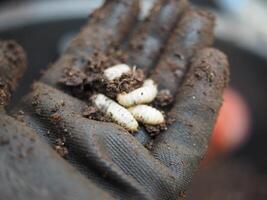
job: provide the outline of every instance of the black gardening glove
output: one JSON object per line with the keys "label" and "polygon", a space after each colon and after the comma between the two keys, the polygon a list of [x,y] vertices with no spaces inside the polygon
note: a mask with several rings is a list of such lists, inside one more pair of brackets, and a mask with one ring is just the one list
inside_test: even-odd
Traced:
{"label": "black gardening glove", "polygon": [[[220,51],[210,48],[213,42],[213,32],[214,18],[210,13],[190,8],[185,0],[158,0],[149,17],[138,25],[132,32],[137,20],[139,8],[137,0],[112,0],[105,3],[103,7],[93,13],[88,23],[71,43],[69,47],[56,63],[47,70],[39,81],[33,84],[31,92],[23,98],[20,104],[9,112],[23,123],[19,122],[3,114],[1,116],[1,144],[0,171],[1,183],[0,190],[6,199],[37,199],[52,199],[56,198],[65,199],[175,199],[182,198],[183,194],[207,148],[209,137],[212,131],[222,100],[222,93],[227,84],[229,75],[227,58]],[[170,117],[175,120],[166,131],[152,137],[142,128],[138,133],[132,134],[116,124],[91,120],[84,117],[83,114],[89,101],[77,94],[77,90],[85,94],[88,86],[86,83],[86,68],[93,63],[97,65],[101,56],[110,57],[111,52],[115,52],[114,47],[122,49],[128,56],[123,60],[128,64],[144,70],[146,76],[152,78],[158,85],[159,90],[168,90],[175,99],[170,111]],[[60,83],[67,69],[78,75],[64,85]],[[67,161],[59,157],[38,135],[47,140]],[[68,163],[74,166],[80,173],[73,169]],[[129,42],[125,42],[127,37]]]}

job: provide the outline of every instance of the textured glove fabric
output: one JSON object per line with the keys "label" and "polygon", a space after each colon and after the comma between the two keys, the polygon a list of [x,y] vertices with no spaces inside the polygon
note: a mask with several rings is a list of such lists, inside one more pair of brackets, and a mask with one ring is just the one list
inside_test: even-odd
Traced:
{"label": "textured glove fabric", "polygon": [[27,67],[27,62],[26,55],[21,46],[14,41],[1,41],[0,39],[0,107],[4,107],[5,106],[9,103],[11,96],[12,92],[16,89],[18,81],[19,81],[25,71]]}
{"label": "textured glove fabric", "polygon": [[[1,125],[0,146],[1,150],[0,157],[1,166],[0,176],[5,183],[0,183],[0,190],[7,199],[99,199],[178,199],[183,198],[183,194],[206,151],[210,135],[222,102],[222,93],[228,82],[229,68],[226,56],[218,50],[212,48],[213,38],[214,17],[209,12],[191,8],[185,0],[158,0],[153,7],[149,16],[142,22],[137,22],[139,10],[139,0],[113,0],[107,2],[99,9],[92,14],[88,23],[74,39],[68,48],[54,65],[48,68],[40,80],[32,85],[32,90],[9,113],[19,121],[1,113]],[[130,134],[121,127],[113,123],[94,121],[83,117],[83,113],[88,104],[88,100],[74,97],[70,89],[57,83],[62,76],[66,67],[73,68],[84,74],[87,64],[93,60],[96,51],[106,56],[113,47],[121,47],[127,54],[126,64],[135,65],[143,69],[146,75],[157,82],[159,89],[167,89],[174,97],[174,103],[170,109],[170,114],[174,121],[165,132],[153,138],[142,128],[137,134]],[[56,146],[59,140],[63,141],[66,154],[61,157],[51,148]],[[150,150],[144,146],[148,141],[153,142]],[[85,89],[84,80],[80,80],[79,85]],[[14,148],[14,152],[9,149]]]}

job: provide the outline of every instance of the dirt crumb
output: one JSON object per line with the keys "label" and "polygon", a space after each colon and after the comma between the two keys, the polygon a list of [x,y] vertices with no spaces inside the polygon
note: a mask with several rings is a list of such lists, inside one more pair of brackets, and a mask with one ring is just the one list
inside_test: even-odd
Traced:
{"label": "dirt crumb", "polygon": [[121,77],[111,81],[108,81],[104,76],[104,70],[117,64],[125,63],[127,57],[121,50],[112,49],[105,55],[99,52],[95,52],[91,57],[85,58],[79,60],[74,60],[71,67],[65,67],[63,75],[59,82],[62,85],[68,87],[73,95],[80,98],[81,97],[83,98],[85,93],[93,94],[91,92],[96,92],[103,93],[108,96],[112,98],[116,97],[118,93],[125,92],[129,92],[142,86],[145,76],[143,70],[139,69],[133,68],[130,73],[123,74]]}
{"label": "dirt crumb", "polygon": [[22,47],[16,42],[12,40],[5,40],[7,41],[0,40],[0,105],[6,106],[10,101],[11,99],[11,94],[14,92],[18,85],[18,82],[22,77],[27,68],[27,60],[26,55]]}
{"label": "dirt crumb", "polygon": [[25,114],[23,110],[19,110],[18,113],[20,115],[24,115]]}
{"label": "dirt crumb", "polygon": [[163,108],[164,107],[170,106],[173,102],[174,99],[173,96],[169,90],[163,90],[159,91],[159,92],[153,104],[154,104],[155,107]]}
{"label": "dirt crumb", "polygon": [[56,139],[56,142],[55,140],[56,144],[55,143],[54,148],[59,155],[63,157],[66,157],[68,154],[68,150],[65,145],[66,141],[67,140],[63,137],[64,138],[60,138]]}
{"label": "dirt crumb", "polygon": [[151,139],[150,141],[145,144],[145,148],[146,148],[151,151],[153,147],[153,142],[155,141]]}
{"label": "dirt crumb", "polygon": [[157,125],[144,125],[146,130],[150,135],[152,137],[154,137],[158,135],[162,132],[167,130],[167,124],[165,123]]}
{"label": "dirt crumb", "polygon": [[83,116],[89,119],[99,121],[110,122],[110,119],[103,114],[99,109],[94,106],[90,106],[86,108],[83,112]]}
{"label": "dirt crumb", "polygon": [[7,86],[7,85],[2,84],[1,79],[0,77],[0,105],[5,105],[7,101],[8,102],[10,100],[11,96],[10,92],[8,91],[9,89]]}
{"label": "dirt crumb", "polygon": [[134,68],[130,73],[124,74],[121,77],[111,81],[106,81],[105,84],[105,94],[110,97],[113,98],[114,98],[118,95],[117,94],[124,92],[128,93],[142,86],[143,83],[145,78],[144,72],[142,70]]}
{"label": "dirt crumb", "polygon": [[61,116],[57,113],[55,113],[50,116],[54,123],[55,122],[59,122],[61,120]]}
{"label": "dirt crumb", "polygon": [[67,86],[75,86],[82,85],[85,81],[87,77],[81,70],[69,67],[64,69],[63,77],[61,78],[59,82]]}

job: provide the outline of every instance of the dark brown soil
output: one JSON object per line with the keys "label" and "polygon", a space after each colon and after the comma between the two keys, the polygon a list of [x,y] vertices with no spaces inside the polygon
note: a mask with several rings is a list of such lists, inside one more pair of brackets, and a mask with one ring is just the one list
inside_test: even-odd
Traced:
{"label": "dark brown soil", "polygon": [[157,125],[145,125],[144,123],[144,126],[146,130],[150,135],[152,139],[158,135],[162,132],[166,131],[168,129],[168,125],[169,126],[175,122],[175,119],[170,116],[168,112],[163,112],[162,110],[160,111],[164,114],[165,118],[165,123]]}
{"label": "dark brown soil", "polygon": [[87,78],[87,76],[81,70],[74,68],[67,67],[64,71],[64,75],[60,81],[60,83],[61,83],[67,86],[76,86],[83,85],[85,82]]}
{"label": "dark brown soil", "polygon": [[90,57],[83,56],[82,58],[78,59],[73,59],[71,64],[70,66],[66,66],[64,70],[63,76],[60,80],[59,83],[65,86],[72,87],[77,87],[84,88],[85,85],[90,85],[101,78],[101,74],[105,68],[109,66],[110,64],[108,57],[102,53],[98,52],[94,52]]}
{"label": "dark brown soil", "polygon": [[166,131],[167,129],[167,124],[163,123],[165,124],[153,125],[144,125],[146,130],[150,135],[152,137],[154,137],[158,135],[163,131]]}
{"label": "dark brown soil", "polygon": [[105,94],[110,97],[113,98],[114,98],[120,93],[125,92],[127,93],[133,91],[133,90],[138,88],[141,87],[145,78],[143,71],[139,69],[133,69],[133,71],[129,73],[125,74],[124,74],[119,78],[116,79],[112,81],[105,81]]}
{"label": "dark brown soil", "polygon": [[83,113],[83,116],[89,119],[99,121],[110,122],[110,119],[103,114],[100,110],[93,106],[90,106],[86,108]]}
{"label": "dark brown soil", "polygon": [[[103,75],[104,70],[114,65],[121,63],[125,63],[129,57],[119,49],[113,48],[106,54],[96,52],[90,57],[84,57],[82,61],[73,60],[72,67],[69,66],[65,68],[63,76],[58,83],[69,88],[74,96],[82,98],[87,98],[94,92],[98,92],[103,93],[111,98],[115,98],[118,93],[125,92],[129,92],[141,86],[145,78],[143,70],[133,68],[132,73],[123,74],[121,77],[111,81],[108,81]],[[81,61],[83,64],[82,70],[76,66],[81,66]]]}
{"label": "dark brown soil", "polygon": [[171,94],[169,90],[166,89],[164,90],[159,91],[159,92],[153,104],[154,106],[158,108],[162,108],[170,106],[173,102],[174,99],[172,94]]}
{"label": "dark brown soil", "polygon": [[55,150],[60,156],[65,157],[68,155],[68,149],[65,147],[66,139],[67,138],[64,137],[56,139],[56,144],[53,146]]}
{"label": "dark brown soil", "polygon": [[147,150],[152,150],[153,146],[153,141],[155,140],[150,140],[149,142],[145,144],[145,148],[149,149]]}
{"label": "dark brown soil", "polygon": [[10,40],[11,41],[1,41],[0,39],[0,105],[7,105],[10,100],[11,96],[11,94],[16,88],[18,84],[18,82],[23,75],[26,70],[27,66],[27,62],[26,55],[24,51],[21,46],[14,41]]}

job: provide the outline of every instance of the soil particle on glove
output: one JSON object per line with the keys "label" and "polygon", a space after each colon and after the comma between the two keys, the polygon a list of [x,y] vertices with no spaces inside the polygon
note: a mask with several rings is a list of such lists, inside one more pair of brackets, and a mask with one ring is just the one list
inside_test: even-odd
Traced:
{"label": "soil particle on glove", "polygon": [[110,60],[108,56],[100,52],[96,52],[98,51],[94,52],[92,56],[88,58],[86,65],[85,72],[89,77],[90,75],[90,73],[98,73],[102,71],[108,67],[109,67],[111,61]]}
{"label": "soil particle on glove", "polygon": [[76,86],[83,85],[87,78],[87,77],[81,70],[74,68],[68,67],[64,69],[64,75],[60,81],[60,83],[62,83],[67,86]]}
{"label": "soil particle on glove", "polygon": [[69,87],[73,88],[74,87],[79,87],[83,89],[85,85],[89,85],[93,83],[97,80],[101,78],[101,72],[106,68],[108,64],[108,60],[107,56],[99,52],[95,52],[90,56],[85,56],[81,57],[78,59],[73,59],[69,66],[66,66],[64,70],[62,78],[59,80],[59,84]]}
{"label": "soil particle on glove", "polygon": [[14,114],[14,118],[19,121],[23,123],[25,122],[25,117],[24,119],[25,115],[24,117],[25,114],[23,110],[19,110],[18,112]]}
{"label": "soil particle on glove", "polygon": [[11,96],[9,92],[8,92],[9,90],[7,86],[7,84],[6,86],[0,78],[0,105],[3,105],[10,100]]}
{"label": "soil particle on glove", "polygon": [[102,113],[99,109],[94,106],[90,106],[86,108],[83,112],[83,116],[86,118],[93,120],[106,122],[110,122],[110,119],[103,114],[105,113]]}
{"label": "soil particle on glove", "polygon": [[27,60],[26,55],[24,51],[21,46],[16,43],[16,42],[11,40],[9,41],[1,41],[0,39],[0,105],[4,105],[4,106],[8,104],[11,98],[11,93],[15,91],[16,87],[18,86],[18,82],[21,78],[26,70],[27,66]]}
{"label": "soil particle on glove", "polygon": [[144,147],[151,151],[153,147],[154,140],[152,139],[150,141],[149,139],[149,143],[148,141],[144,146],[146,146]]}
{"label": "soil particle on glove", "polygon": [[164,90],[159,91],[159,92],[153,104],[154,104],[155,107],[162,108],[170,106],[173,102],[174,99],[172,94],[171,94],[169,90],[166,89]]}
{"label": "soil particle on glove", "polygon": [[153,138],[160,134],[168,129],[168,125],[169,126],[175,122],[175,120],[169,113],[161,111],[164,114],[165,118],[165,123],[157,125],[144,125],[144,126],[146,130],[150,135]]}
{"label": "soil particle on glove", "polygon": [[157,125],[144,125],[146,130],[150,135],[152,137],[154,137],[158,135],[162,132],[167,130],[167,124],[165,123]]}
{"label": "soil particle on glove", "polygon": [[56,123],[60,121],[61,120],[61,116],[57,113],[55,113],[50,116],[52,121]]}
{"label": "soil particle on glove", "polygon": [[60,138],[56,139],[54,147],[55,150],[60,156],[65,157],[68,155],[68,150],[65,146],[66,141],[65,137]]}

